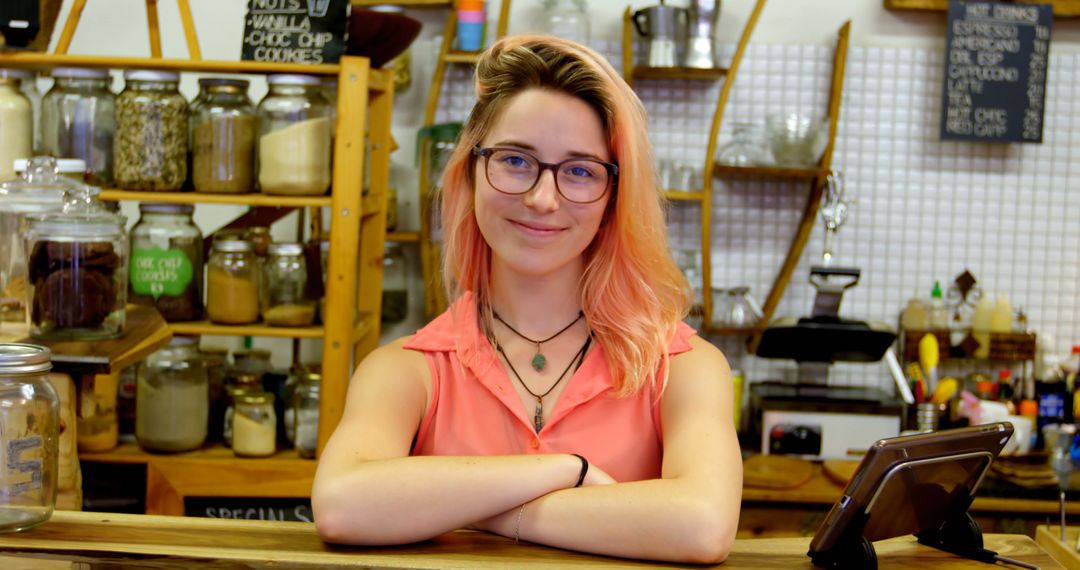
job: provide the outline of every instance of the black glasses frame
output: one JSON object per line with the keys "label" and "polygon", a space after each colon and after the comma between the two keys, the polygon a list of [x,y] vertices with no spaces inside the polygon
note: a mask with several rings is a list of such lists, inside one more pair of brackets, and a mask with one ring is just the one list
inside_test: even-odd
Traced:
{"label": "black glasses frame", "polygon": [[[555,163],[548,163],[541,161],[530,153],[516,148],[500,147],[488,147],[484,148],[477,145],[471,150],[474,156],[483,157],[485,161],[484,167],[485,177],[489,184],[498,192],[509,195],[523,195],[528,193],[536,187],[545,170],[551,170],[556,188],[559,195],[568,201],[577,204],[589,204],[600,200],[607,194],[608,190],[616,187],[618,179],[618,165],[589,158],[573,158]],[[500,150],[510,151],[522,154],[529,157],[537,163],[539,167],[536,178],[526,190],[514,193],[505,191],[497,187],[490,179],[488,164],[493,153]],[[567,163],[586,161],[602,165],[608,173],[609,177],[607,187],[597,198],[587,201],[577,201],[566,196],[559,187],[558,178],[559,167]]]}

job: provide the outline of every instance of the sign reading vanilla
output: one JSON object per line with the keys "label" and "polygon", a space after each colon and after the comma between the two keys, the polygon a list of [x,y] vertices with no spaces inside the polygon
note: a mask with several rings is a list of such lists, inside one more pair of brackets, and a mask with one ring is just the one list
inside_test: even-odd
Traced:
{"label": "sign reading vanilla", "polygon": [[1052,5],[983,2],[951,0],[949,8],[941,122],[941,139],[993,142],[1042,142],[1046,80],[1052,11]]}
{"label": "sign reading vanilla", "polygon": [[344,52],[348,14],[349,0],[249,0],[241,55],[243,60],[289,63],[337,63]]}

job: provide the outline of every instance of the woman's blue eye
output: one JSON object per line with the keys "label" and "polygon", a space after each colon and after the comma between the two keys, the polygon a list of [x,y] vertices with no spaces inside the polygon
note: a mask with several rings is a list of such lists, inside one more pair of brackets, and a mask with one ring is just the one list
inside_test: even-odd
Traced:
{"label": "woman's blue eye", "polygon": [[595,176],[591,169],[585,166],[581,165],[569,165],[566,169],[567,174],[572,175],[570,176],[581,178],[589,178]]}
{"label": "woman's blue eye", "polygon": [[516,168],[527,168],[531,165],[528,159],[520,155],[505,155],[499,158],[500,162],[509,167]]}

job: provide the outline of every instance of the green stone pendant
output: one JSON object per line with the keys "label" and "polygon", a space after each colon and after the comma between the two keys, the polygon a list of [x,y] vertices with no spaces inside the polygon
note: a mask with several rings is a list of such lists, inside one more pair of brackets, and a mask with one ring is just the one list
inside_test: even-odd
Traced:
{"label": "green stone pendant", "polygon": [[546,366],[546,358],[543,354],[539,353],[535,354],[531,361],[531,365],[535,371],[539,372],[543,370]]}

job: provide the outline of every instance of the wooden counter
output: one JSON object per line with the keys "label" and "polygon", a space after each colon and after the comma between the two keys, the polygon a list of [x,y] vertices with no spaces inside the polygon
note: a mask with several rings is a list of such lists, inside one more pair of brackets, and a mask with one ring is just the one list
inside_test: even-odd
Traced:
{"label": "wooden counter", "polygon": [[[158,568],[319,568],[354,567],[398,569],[443,568],[636,568],[674,566],[595,556],[515,542],[492,534],[461,530],[423,543],[391,548],[353,548],[328,546],[319,539],[311,523],[251,521],[59,511],[49,522],[23,533],[0,535],[0,554],[99,564],[117,563]],[[813,568],[806,554],[809,538],[739,540],[727,562],[721,568]],[[965,560],[916,543],[912,536],[876,543],[881,569],[920,567],[986,569],[986,564]],[[1029,537],[1016,535],[986,535],[986,546],[1002,554],[1047,569],[1062,568]]]}

